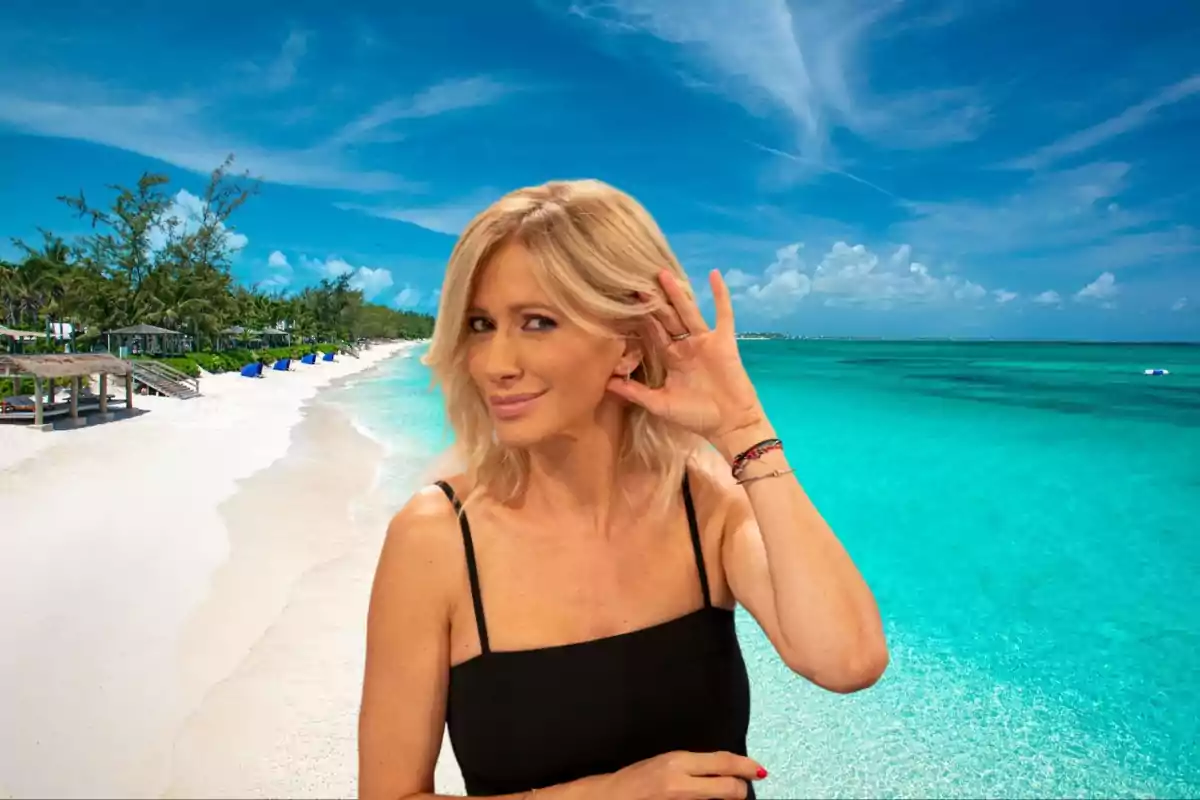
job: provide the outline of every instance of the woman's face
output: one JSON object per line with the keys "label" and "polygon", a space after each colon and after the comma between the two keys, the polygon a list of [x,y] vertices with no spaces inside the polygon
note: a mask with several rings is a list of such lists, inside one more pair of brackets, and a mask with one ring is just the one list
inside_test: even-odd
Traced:
{"label": "woman's face", "polygon": [[594,424],[597,410],[606,399],[608,380],[635,365],[624,365],[625,341],[621,338],[599,336],[577,325],[553,305],[534,277],[532,256],[519,244],[508,243],[496,252],[482,271],[467,311],[467,360],[469,373],[488,407],[500,443],[517,447],[529,447],[554,436]]}

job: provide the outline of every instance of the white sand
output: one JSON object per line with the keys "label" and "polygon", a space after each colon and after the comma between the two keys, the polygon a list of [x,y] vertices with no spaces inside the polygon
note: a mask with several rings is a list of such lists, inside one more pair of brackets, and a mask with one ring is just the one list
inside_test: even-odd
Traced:
{"label": "white sand", "polygon": [[[306,400],[335,378],[361,371],[405,346],[394,345],[287,373],[268,371],[261,381],[226,374],[202,379],[203,398],[185,401],[137,396],[134,404],[151,413],[94,427],[47,433],[0,426],[0,790],[0,795],[155,797],[165,793],[214,796],[353,795],[353,725],[361,667],[361,620],[379,538],[359,536],[349,520],[349,503],[370,486],[381,451],[331,408],[314,407],[305,423],[313,428],[288,448]],[[317,575],[342,571],[355,591],[348,604],[323,593]],[[266,720],[248,706],[269,700],[295,712]],[[339,732],[338,742],[321,733],[322,719]],[[289,752],[316,761],[288,764]],[[284,652],[265,646],[284,635]],[[287,452],[289,459],[262,473]]]}

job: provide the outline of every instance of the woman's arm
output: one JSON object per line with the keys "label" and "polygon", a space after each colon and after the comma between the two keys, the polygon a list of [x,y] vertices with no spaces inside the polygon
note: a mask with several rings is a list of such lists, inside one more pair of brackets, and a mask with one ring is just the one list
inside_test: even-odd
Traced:
{"label": "woman's arm", "polygon": [[[598,800],[606,795],[599,793],[599,778],[588,778],[579,781],[516,794],[490,796],[478,800]],[[461,800],[458,796],[427,793],[406,796],[399,800]]]}
{"label": "woman's arm", "polygon": [[442,741],[449,666],[449,622],[456,555],[448,545],[455,543],[454,514],[442,495],[426,491],[415,496],[390,522],[376,572],[368,615],[365,671],[359,722],[359,796],[365,800],[393,800],[433,790],[433,771]]}
{"label": "woman's arm", "polygon": [[[425,800],[444,796],[434,794],[434,770],[443,738],[449,669],[449,623],[455,587],[462,584],[465,565],[457,519],[445,496],[435,488],[418,493],[390,522],[376,573],[368,612],[366,662],[359,725],[359,797],[365,800]],[[591,800],[600,796],[593,787],[608,775],[537,791],[538,800]],[[525,793],[504,798],[526,798]]]}
{"label": "woman's arm", "polygon": [[[729,464],[736,455],[762,441],[776,436],[765,416],[762,423],[735,431],[714,442],[725,463],[714,469],[727,505],[721,552],[727,578],[735,598],[755,617],[789,667],[821,687],[838,692],[851,692],[874,685],[887,667],[888,653],[878,608],[871,591],[845,549],[810,500],[794,474],[782,474],[737,485],[730,473]],[[777,449],[750,463],[742,477],[751,478],[791,469],[783,452]]]}

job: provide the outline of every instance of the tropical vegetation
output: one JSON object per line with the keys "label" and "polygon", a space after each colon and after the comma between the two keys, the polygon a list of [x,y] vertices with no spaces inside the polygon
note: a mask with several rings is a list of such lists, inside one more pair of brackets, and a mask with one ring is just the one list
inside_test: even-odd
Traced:
{"label": "tropical vegetation", "polygon": [[[232,363],[237,357],[219,357],[230,327],[288,332],[297,345],[350,342],[360,339],[425,338],[432,333],[433,317],[367,302],[361,290],[352,287],[350,274],[323,278],[317,283],[292,292],[239,284],[232,275],[232,261],[237,249],[232,217],[260,188],[247,174],[232,174],[233,156],[212,172],[206,188],[193,207],[181,213],[165,175],[146,173],[132,186],[111,186],[114,195],[107,207],[93,206],[83,194],[57,198],[90,224],[90,232],[71,241],[43,228],[41,243],[12,240],[21,255],[15,262],[0,261],[0,326],[40,333],[50,330],[51,323],[70,323],[74,328],[74,351],[104,350],[106,332],[137,324],[155,325],[192,337],[189,358],[198,365]],[[63,350],[64,343],[48,337],[20,345],[27,353]],[[11,340],[0,337],[0,350]]]}

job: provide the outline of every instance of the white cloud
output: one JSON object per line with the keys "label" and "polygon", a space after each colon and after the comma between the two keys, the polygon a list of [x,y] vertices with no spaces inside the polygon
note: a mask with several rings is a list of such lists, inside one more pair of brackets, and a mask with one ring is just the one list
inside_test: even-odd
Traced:
{"label": "white cloud", "polygon": [[237,166],[270,183],[367,192],[412,188],[402,177],[391,173],[357,169],[343,154],[325,149],[267,150],[238,138],[214,131],[208,126],[214,110],[192,100],[161,100],[154,98],[121,99],[84,92],[81,97],[67,91],[56,97],[32,90],[27,97],[0,90],[0,128],[9,127],[29,134],[86,141],[151,157],[206,176],[232,153],[237,155]]}
{"label": "white cloud", "polygon": [[471,78],[447,80],[429,87],[411,96],[393,98],[380,103],[366,113],[346,125],[332,137],[328,144],[338,146],[351,143],[384,142],[395,141],[400,134],[387,129],[387,125],[401,120],[427,118],[451,112],[492,105],[518,89],[516,87],[499,82],[487,76],[476,76]]}
{"label": "white cloud", "polygon": [[913,218],[896,226],[895,231],[905,239],[926,247],[937,247],[962,253],[985,254],[1005,253],[1035,247],[1062,247],[1083,245],[1134,229],[1147,222],[1146,218],[1123,210],[1112,202],[1126,187],[1130,165],[1118,162],[1098,162],[1074,169],[1036,177],[1026,186],[1009,196],[987,201],[926,202],[910,201],[905,203]]}
{"label": "white cloud", "polygon": [[853,306],[888,310],[902,305],[960,303],[975,304],[987,296],[987,290],[978,284],[953,274],[935,275],[926,265],[912,260],[912,248],[906,244],[899,247],[885,261],[862,244],[852,245],[838,241],[811,270],[801,256],[802,245],[798,243],[786,246],[777,252],[775,261],[759,276],[752,276],[739,270],[731,270],[726,276],[735,300],[752,305],[769,316],[782,316],[795,309],[800,302],[810,295],[828,306]]}
{"label": "white cloud", "polygon": [[406,283],[401,291],[393,298],[392,305],[398,308],[411,308],[416,306],[420,303],[422,296],[422,292],[416,288]]}
{"label": "white cloud", "polygon": [[735,268],[727,271],[723,276],[724,281],[730,290],[735,290],[753,285],[755,280],[752,275]]}
{"label": "white cloud", "polygon": [[258,287],[269,292],[285,289],[291,282],[290,276],[280,273],[275,273],[258,282]]}
{"label": "white cloud", "polygon": [[1074,299],[1079,302],[1092,301],[1099,302],[1107,307],[1111,307],[1110,301],[1119,292],[1114,274],[1110,272],[1104,272],[1093,281],[1084,287],[1075,294]]}
{"label": "white cloud", "polygon": [[829,0],[790,5],[784,0],[575,0],[570,11],[612,34],[646,33],[676,46],[694,72],[680,76],[688,85],[720,92],[755,114],[783,114],[794,126],[801,155],[820,159],[827,148],[830,130],[838,125],[890,147],[924,147],[975,139],[989,114],[971,89],[927,87],[888,96],[870,95],[862,50],[865,42],[878,37],[880,24],[902,4],[888,4],[864,13],[846,3]]}
{"label": "white cloud", "polygon": [[1112,139],[1141,127],[1152,121],[1155,112],[1200,93],[1200,74],[1196,74],[1164,88],[1149,98],[1094,126],[1071,134],[1028,155],[1004,165],[1015,169],[1038,170],[1057,160],[1089,150]]}
{"label": "white cloud", "polygon": [[[157,251],[166,245],[168,238],[168,226],[174,222],[174,236],[181,236],[193,233],[198,230],[203,221],[204,209],[204,200],[181,188],[176,194],[167,210],[163,215],[161,223],[152,228],[149,235],[151,248]],[[226,248],[235,252],[244,249],[249,241],[247,236],[230,230],[219,221],[216,226],[218,231],[224,234]]]}
{"label": "white cloud", "polygon": [[269,253],[267,265],[273,271],[266,278],[259,282],[260,286],[267,289],[282,289],[291,283],[294,271],[285,254],[278,250]]}
{"label": "white cloud", "polygon": [[993,294],[998,304],[1006,304],[1014,300],[1018,297],[1017,293],[1002,289],[993,290]]}
{"label": "white cloud", "polygon": [[1065,259],[1107,271],[1142,266],[1200,252],[1200,235],[1194,227],[1175,224],[1160,214],[1127,209],[1116,201],[1127,187],[1131,165],[1119,162],[1095,162],[1072,169],[1036,174],[1010,195],[986,200],[904,201],[912,217],[892,227],[891,236],[921,249],[980,264],[992,257],[1003,256],[1006,264],[1022,261],[1027,271],[1059,268]]}
{"label": "white cloud", "polygon": [[299,63],[307,51],[308,33],[292,30],[285,40],[277,57],[268,67],[265,74],[265,81],[267,88],[273,91],[278,91],[290,87],[295,80]]}
{"label": "white cloud", "polygon": [[[234,152],[238,167],[270,183],[370,193],[424,188],[396,174],[362,167],[346,145],[384,134],[378,128],[397,119],[432,116],[496,101],[511,89],[485,77],[440,83],[408,98],[387,101],[328,140],[293,149],[272,149],[213,128],[213,121],[222,119],[222,109],[210,100],[191,98],[163,99],[155,96],[116,91],[103,82],[39,80],[26,76],[0,74],[0,130],[7,128],[34,135],[85,141],[135,153],[206,175]],[[298,38],[289,49],[298,58]]]}
{"label": "white cloud", "polygon": [[[799,254],[803,244],[795,243],[779,249],[776,254],[776,260],[764,271],[763,275],[756,278],[740,271],[732,270],[725,277],[734,300],[752,303],[768,317],[781,316],[794,309],[799,302],[812,291],[812,279],[803,271],[804,266]],[[732,287],[738,283],[738,290]]]}
{"label": "white cloud", "polygon": [[374,268],[366,266],[355,266],[341,258],[332,255],[323,261],[300,256],[300,263],[306,268],[317,273],[322,277],[332,279],[348,273],[351,277],[350,286],[363,292],[364,298],[371,300],[395,283],[391,272],[385,268]]}
{"label": "white cloud", "polygon": [[1061,297],[1056,291],[1048,290],[1039,294],[1032,298],[1032,302],[1043,305],[1058,305],[1062,302]]}
{"label": "white cloud", "polygon": [[406,222],[436,232],[454,236],[458,236],[473,218],[500,196],[501,192],[485,189],[474,193],[468,197],[455,200],[446,203],[423,206],[395,207],[375,207],[343,202],[335,203],[336,207],[344,210],[355,211],[379,218]]}
{"label": "white cloud", "polygon": [[1179,297],[1171,306],[1171,311],[1176,312],[1184,310],[1188,305],[1188,298],[1184,297]]}

